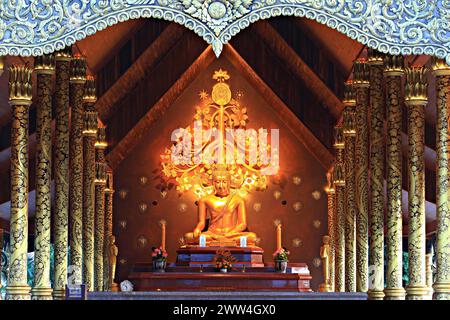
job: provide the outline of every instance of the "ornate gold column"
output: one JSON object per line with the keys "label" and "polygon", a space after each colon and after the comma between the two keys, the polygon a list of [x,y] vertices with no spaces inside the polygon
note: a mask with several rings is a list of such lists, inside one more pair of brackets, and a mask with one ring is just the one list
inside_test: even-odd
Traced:
{"label": "ornate gold column", "polygon": [[82,56],[77,56],[71,61],[70,88],[71,121],[70,134],[70,182],[69,197],[70,209],[69,213],[70,217],[70,264],[73,269],[74,276],[73,281],[80,284],[82,283],[82,240],[83,192],[83,112],[83,98],[84,86],[86,79],[86,61]]}
{"label": "ornate gold column", "polygon": [[448,156],[450,152],[448,144],[448,138],[450,134],[448,125],[450,101],[450,67],[443,60],[433,59],[432,66],[433,75],[436,77],[436,92],[437,96],[436,105],[437,112],[436,129],[437,134],[436,141],[436,154],[437,158],[436,163],[437,168],[436,173],[437,186],[436,195],[437,219],[436,248],[436,260],[437,266],[436,279],[433,286],[434,292],[433,298],[439,300],[450,300],[450,214],[448,192],[450,187],[448,166],[449,162]]}
{"label": "ornate gold column", "polygon": [[54,54],[40,56],[35,58],[35,70],[37,74],[37,117],[36,130],[37,138],[36,161],[36,202],[35,225],[35,247],[34,270],[34,286],[32,290],[32,298],[36,300],[52,300],[52,290],[50,280],[50,247],[51,225],[51,200],[52,140],[52,77],[55,71],[55,65]]}
{"label": "ornate gold column", "polygon": [[335,127],[335,138],[334,147],[336,151],[336,160],[334,169],[333,180],[336,196],[336,206],[334,239],[335,253],[335,278],[334,291],[339,292],[345,292],[345,176],[343,156],[344,146],[344,136],[342,127]]}
{"label": "ornate gold column", "polygon": [[94,291],[94,230],[95,208],[95,154],[95,145],[97,137],[97,128],[98,124],[97,117],[97,113],[94,105],[96,101],[95,82],[92,77],[88,77],[85,84],[83,100],[84,104],[83,155],[83,274],[84,282],[88,291]]}
{"label": "ornate gold column", "polygon": [[22,66],[14,65],[9,68],[10,75],[9,80],[9,103],[12,108],[11,141],[11,198],[10,221],[10,266],[8,284],[6,291],[6,298],[9,300],[30,300],[30,288],[27,284],[27,259],[28,237],[28,141],[29,109],[32,97],[32,69],[27,66]]}
{"label": "ornate gold column", "polygon": [[104,240],[105,224],[105,198],[106,176],[106,163],[104,153],[106,146],[107,148],[105,127],[98,127],[97,140],[95,145],[96,151],[96,168],[95,191],[95,237],[94,250],[95,254],[94,261],[94,287],[96,291],[103,291],[103,279],[104,275],[103,260]]}
{"label": "ornate gold column", "polygon": [[429,252],[427,252],[425,257],[426,263],[426,285],[429,293],[427,297],[427,300],[432,300],[433,296],[433,277],[432,264],[433,256],[433,252],[432,250]]}
{"label": "ornate gold column", "polygon": [[105,235],[103,252],[104,284],[104,291],[111,291],[110,283],[115,279],[109,279],[110,271],[111,265],[110,267],[108,251],[110,238],[113,234],[113,195],[114,191],[113,184],[113,173],[112,169],[108,167],[106,173],[105,198]]}
{"label": "ornate gold column", "polygon": [[71,48],[69,47],[55,53],[56,66],[55,99],[55,134],[54,167],[55,198],[54,213],[54,282],[53,299],[65,299],[65,287],[67,283],[68,245],[68,221],[69,203],[68,199],[69,189],[69,89],[69,80],[71,53]]}
{"label": "ornate gold column", "polygon": [[419,300],[426,299],[428,292],[426,285],[425,264],[425,238],[426,232],[425,227],[425,179],[424,156],[424,138],[425,116],[424,109],[427,103],[427,87],[426,70],[422,67],[413,67],[405,69],[407,78],[405,93],[405,102],[408,108],[408,128],[409,148],[408,165],[409,187],[408,199],[409,205],[408,241],[409,261],[409,284],[406,290],[408,300]]}
{"label": "ornate gold column", "polygon": [[330,245],[329,270],[329,281],[328,285],[329,285],[332,291],[334,291],[335,267],[334,263],[335,259],[335,237],[334,233],[335,229],[335,190],[333,180],[333,174],[334,168],[332,167],[327,174],[328,185],[326,189],[327,197],[328,222],[328,234],[330,238]]}
{"label": "ornate gold column", "polygon": [[343,131],[345,139],[344,159],[345,165],[345,238],[345,292],[356,292],[356,276],[355,272],[356,262],[356,241],[355,231],[356,202],[355,183],[355,138],[356,134],[355,121],[355,99],[352,83],[348,82],[345,87],[345,106],[344,110]]}
{"label": "ornate gold column", "polygon": [[[383,54],[375,50],[369,49],[368,54],[368,62],[370,74],[370,131],[369,135],[370,139],[370,217],[370,263],[373,267],[374,275],[373,287],[369,290],[369,299],[380,300],[384,298],[384,209],[385,204],[384,193],[384,172],[385,150],[384,123],[385,110],[384,105],[383,82]],[[367,283],[368,280],[367,271],[365,271],[365,286],[361,288],[363,292],[369,289]],[[367,241],[367,231],[365,231],[365,238]]]}
{"label": "ornate gold column", "polygon": [[402,56],[384,56],[384,73],[386,85],[387,134],[386,141],[386,159],[387,163],[386,168],[387,192],[387,232],[386,236],[387,250],[387,260],[386,287],[384,291],[386,300],[403,300],[405,297],[405,290],[403,289],[402,274],[403,267],[402,238],[402,153],[402,142],[401,138],[402,122],[401,90],[402,78],[404,74],[404,61]]}

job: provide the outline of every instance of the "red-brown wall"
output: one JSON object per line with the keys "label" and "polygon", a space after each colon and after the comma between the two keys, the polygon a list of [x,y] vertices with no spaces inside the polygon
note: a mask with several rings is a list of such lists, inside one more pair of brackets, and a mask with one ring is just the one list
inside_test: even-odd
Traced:
{"label": "red-brown wall", "polygon": [[[231,76],[229,82],[234,94],[238,91],[244,93],[240,103],[246,106],[249,119],[248,128],[280,128],[280,183],[271,182],[268,189],[263,192],[255,192],[247,197],[248,228],[257,234],[261,241],[258,245],[265,250],[265,261],[271,261],[271,255],[275,248],[275,230],[274,221],[278,219],[283,225],[283,243],[291,252],[290,261],[307,263],[313,277],[312,286],[315,291],[322,280],[321,266],[315,266],[314,262],[319,256],[322,236],[326,233],[327,218],[326,211],[326,195],[323,190],[326,183],[325,170],[318,162],[284,125],[255,87],[254,89],[224,57],[213,62],[188,88],[176,101],[168,111],[148,132],[115,171],[114,218],[114,230],[119,248],[118,277],[120,281],[127,279],[135,262],[150,261],[151,247],[160,244],[160,229],[159,222],[162,218],[167,221],[167,247],[169,254],[169,261],[175,261],[180,238],[185,233],[193,230],[196,223],[196,198],[190,192],[180,196],[173,189],[163,197],[157,185],[160,166],[158,157],[170,143],[171,133],[174,129],[192,124],[195,107],[199,102],[198,93],[203,90],[209,92],[215,82],[212,78],[213,72],[220,68],[227,70]],[[297,212],[292,208],[295,202],[301,202],[303,208]],[[140,203],[148,204],[147,212],[142,213],[139,208]],[[188,206],[186,212],[180,212],[179,207],[182,202]],[[293,183],[293,176],[301,177],[301,183],[297,185]],[[254,203],[261,203],[260,212],[254,210]],[[141,184],[140,177],[148,177],[146,185]],[[274,191],[281,191],[281,196],[276,200],[274,196]],[[294,239],[301,239],[301,246],[294,246]],[[128,191],[123,199],[120,191]],[[321,196],[317,199],[313,198],[313,193]],[[122,227],[121,221],[126,221],[126,227]],[[144,246],[139,239],[146,239]]]}

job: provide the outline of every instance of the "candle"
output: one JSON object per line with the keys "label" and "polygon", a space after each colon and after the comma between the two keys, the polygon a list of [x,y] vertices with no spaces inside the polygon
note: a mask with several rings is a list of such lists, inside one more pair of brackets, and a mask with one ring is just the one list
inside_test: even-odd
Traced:
{"label": "candle", "polygon": [[277,225],[277,250],[278,250],[282,248],[281,231],[281,223]]}
{"label": "candle", "polygon": [[162,239],[161,244],[162,250],[166,251],[165,250],[166,244],[166,224],[164,221],[161,225],[162,229]]}

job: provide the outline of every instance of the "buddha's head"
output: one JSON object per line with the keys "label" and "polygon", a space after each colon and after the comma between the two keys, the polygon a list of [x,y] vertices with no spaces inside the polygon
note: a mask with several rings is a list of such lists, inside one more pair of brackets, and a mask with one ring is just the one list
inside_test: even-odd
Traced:
{"label": "buddha's head", "polygon": [[115,238],[114,234],[113,236],[112,234],[109,238],[110,244],[114,244],[116,239]]}
{"label": "buddha's head", "polygon": [[230,191],[230,187],[231,181],[229,172],[227,171],[225,166],[218,166],[213,170],[212,175],[212,180],[216,195],[222,197],[228,196]]}
{"label": "buddha's head", "polygon": [[330,237],[328,235],[324,235],[326,236],[322,236],[324,237],[322,238],[323,242],[324,245],[328,245],[330,241]]}

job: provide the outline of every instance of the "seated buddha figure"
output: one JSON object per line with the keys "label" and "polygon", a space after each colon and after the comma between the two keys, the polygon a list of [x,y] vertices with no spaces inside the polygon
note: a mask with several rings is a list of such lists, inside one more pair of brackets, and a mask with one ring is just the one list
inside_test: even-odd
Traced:
{"label": "seated buddha figure", "polygon": [[[223,168],[219,168],[213,171],[212,177],[214,189],[214,193],[201,198],[198,203],[198,223],[193,232],[185,234],[184,239],[186,244],[197,245],[199,242],[200,235],[204,235],[206,239],[206,245],[211,246],[220,243],[225,243],[229,245],[239,246],[240,242],[240,237],[244,236],[247,237],[247,246],[255,246],[256,234],[247,231],[246,209],[244,199],[235,193],[230,193],[230,173]],[[206,225],[207,216],[209,216],[209,225],[206,231],[203,231]]]}

